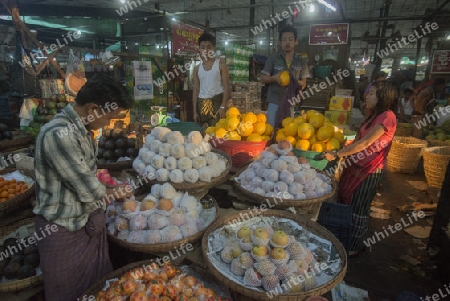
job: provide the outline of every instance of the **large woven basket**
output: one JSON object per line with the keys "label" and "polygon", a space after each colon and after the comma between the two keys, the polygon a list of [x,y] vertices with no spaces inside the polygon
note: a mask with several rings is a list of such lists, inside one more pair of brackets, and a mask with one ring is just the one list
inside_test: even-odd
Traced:
{"label": "large woven basket", "polygon": [[256,157],[264,150],[268,142],[269,141],[255,142],[242,141],[226,140],[213,138],[209,141],[212,147],[220,150],[225,152],[230,155],[233,167],[241,167],[252,161]]}
{"label": "large woven basket", "polygon": [[412,136],[413,134],[413,125],[409,123],[397,123],[396,131],[395,132],[395,136]]}
{"label": "large woven basket", "polygon": [[428,146],[430,147],[441,146],[449,146],[449,144],[444,141],[433,139],[431,139],[427,137],[427,138],[424,139],[428,142]]}
{"label": "large woven basket", "polygon": [[[0,216],[10,213],[17,209],[31,205],[31,199],[35,193],[35,185],[34,185],[28,189],[24,192],[6,201],[0,203]],[[12,168],[8,168],[0,171],[0,175],[2,175],[16,171],[17,170]],[[34,179],[34,176],[31,171],[23,170],[18,170],[23,174]]]}
{"label": "large woven basket", "polygon": [[442,187],[445,176],[446,170],[450,160],[450,146],[445,146],[441,147],[433,147],[425,148],[423,152],[424,162],[424,166],[425,174],[429,187],[440,188]]}
{"label": "large woven basket", "polygon": [[282,293],[271,298],[264,292],[259,291],[246,287],[241,283],[237,283],[233,281],[216,269],[207,256],[210,250],[208,248],[208,239],[212,232],[221,227],[240,219],[247,214],[248,217],[253,215],[252,209],[245,211],[239,211],[238,213],[230,214],[218,220],[207,228],[202,240],[202,251],[207,267],[218,280],[233,291],[256,300],[294,301],[303,301],[312,296],[319,296],[328,292],[339,284],[343,280],[347,270],[347,255],[344,247],[336,237],[326,229],[315,222],[308,220],[304,220],[299,216],[286,211],[274,210],[261,211],[260,216],[273,216],[279,218],[284,218],[289,219],[297,223],[305,229],[317,235],[322,238],[329,240],[333,244],[336,249],[338,254],[342,261],[342,268],[335,278],[329,282],[306,292],[292,293]]}
{"label": "large woven basket", "polygon": [[[181,182],[183,183],[175,183],[171,181],[168,181],[176,190],[187,191],[193,194],[199,192],[203,192],[207,191],[211,188],[216,186],[224,182],[228,179],[229,172],[232,164],[230,156],[226,153],[220,150],[212,149],[211,151],[224,157],[228,162],[226,170],[222,172],[219,176],[211,179],[211,182],[207,182],[199,181],[195,183]],[[162,182],[155,180],[149,180],[145,183],[150,186],[154,184],[163,184],[167,182]]]}
{"label": "large woven basket", "polygon": [[395,136],[392,141],[392,145],[387,157],[387,164],[388,170],[392,172],[409,173],[415,173],[421,158],[423,149],[427,147],[427,141],[418,139],[413,137],[409,137]]}
{"label": "large woven basket", "polygon": [[[180,248],[181,245],[186,245],[189,243],[193,245],[200,241],[203,235],[207,228],[208,227],[191,236],[174,242],[169,243],[149,244],[138,244],[130,243],[126,241],[119,239],[112,235],[108,233],[108,237],[111,241],[120,246],[126,249],[139,252],[151,254],[158,254],[168,252]],[[215,216],[211,224],[217,219],[219,208],[216,201],[214,199],[214,205],[216,212]]]}
{"label": "large woven basket", "polygon": [[[320,209],[320,203],[327,201],[333,201],[337,192],[338,184],[335,180],[331,178],[332,190],[331,192],[324,196],[310,199],[295,200],[295,199],[268,198],[251,192],[244,188],[240,184],[236,179],[244,170],[241,170],[233,179],[233,181],[238,190],[249,197],[248,200],[254,203],[259,204],[271,204],[271,208],[284,209],[284,208],[293,207],[300,209],[304,207],[308,208],[314,205],[315,209]],[[324,174],[328,176],[325,172],[316,169],[316,172]],[[315,207],[319,206],[318,208]]]}
{"label": "large woven basket", "polygon": [[[17,292],[33,287],[37,286],[43,283],[43,274],[39,275],[20,280],[10,282],[6,283],[0,283],[0,292],[2,293],[13,292]],[[3,227],[0,230],[0,237],[2,238],[12,233],[21,227],[30,224],[34,224],[36,218],[30,218],[23,220],[9,226]]]}
{"label": "large woven basket", "polygon": [[11,140],[4,140],[0,141],[0,151],[5,151],[17,149],[25,147],[28,147],[34,141],[34,137],[30,134],[26,133],[23,137]]}

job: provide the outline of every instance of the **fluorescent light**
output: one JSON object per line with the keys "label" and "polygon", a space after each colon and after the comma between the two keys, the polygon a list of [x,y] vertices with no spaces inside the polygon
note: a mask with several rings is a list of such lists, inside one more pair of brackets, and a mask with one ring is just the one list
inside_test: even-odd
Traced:
{"label": "fluorescent light", "polygon": [[261,41],[260,39],[259,44],[262,45],[263,43],[262,39]]}
{"label": "fluorescent light", "polygon": [[228,45],[228,41],[229,40],[225,41],[225,45]]}
{"label": "fluorescent light", "polygon": [[125,2],[125,0],[120,0],[120,1],[123,5]]}
{"label": "fluorescent light", "polygon": [[77,30],[77,34],[80,35],[81,35],[81,31],[79,30]]}
{"label": "fluorescent light", "polygon": [[336,11],[336,8],[326,1],[324,0],[316,0],[320,3],[333,11]]}
{"label": "fluorescent light", "polygon": [[309,10],[309,12],[314,12],[315,10],[315,6],[312,4],[311,3]]}
{"label": "fluorescent light", "polygon": [[173,16],[172,21],[176,21],[176,20]]}

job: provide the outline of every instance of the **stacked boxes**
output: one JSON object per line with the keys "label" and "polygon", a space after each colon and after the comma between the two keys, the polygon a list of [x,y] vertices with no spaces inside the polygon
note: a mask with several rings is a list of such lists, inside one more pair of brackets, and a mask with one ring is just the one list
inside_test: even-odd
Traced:
{"label": "stacked boxes", "polygon": [[350,119],[350,116],[353,105],[354,97],[345,95],[338,95],[331,97],[329,105],[329,110],[325,112],[325,116],[333,123],[339,125],[346,125]]}
{"label": "stacked boxes", "polygon": [[231,82],[239,82],[243,81],[245,82],[249,80],[250,59],[253,55],[253,49],[249,47],[240,45],[225,46],[224,52],[225,56],[225,61],[228,67],[229,71],[229,78]]}
{"label": "stacked boxes", "polygon": [[259,112],[261,109],[261,93],[262,83],[258,82],[246,82],[242,83],[234,83],[232,87],[231,97],[232,101],[232,105],[238,108],[241,113],[254,112]]}

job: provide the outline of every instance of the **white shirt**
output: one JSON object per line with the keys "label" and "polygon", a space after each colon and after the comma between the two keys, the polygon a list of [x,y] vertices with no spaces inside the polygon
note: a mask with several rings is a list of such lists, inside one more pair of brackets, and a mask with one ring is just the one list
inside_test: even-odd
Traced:
{"label": "white shirt", "polygon": [[220,59],[216,58],[211,70],[205,71],[203,67],[203,63],[201,62],[198,70],[198,74],[200,89],[198,97],[201,98],[211,98],[219,94],[223,93],[224,90],[222,84],[222,80],[219,67]]}

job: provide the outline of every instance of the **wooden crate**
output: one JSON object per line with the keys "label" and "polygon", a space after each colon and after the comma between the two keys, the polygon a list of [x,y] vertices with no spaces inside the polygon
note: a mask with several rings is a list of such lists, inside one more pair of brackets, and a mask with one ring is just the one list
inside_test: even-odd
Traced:
{"label": "wooden crate", "polygon": [[241,113],[254,112],[261,109],[261,103],[257,93],[253,92],[231,92],[231,93],[232,104],[230,105],[237,107]]}

